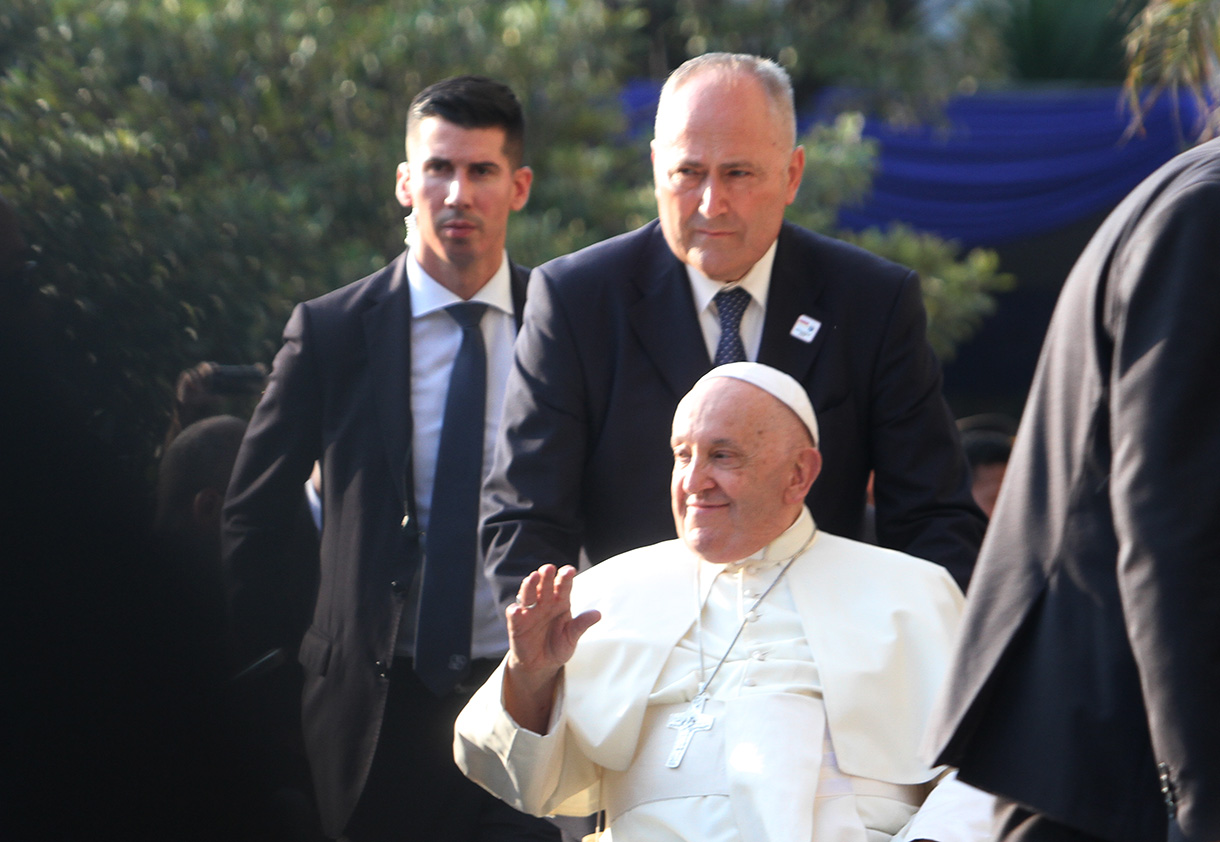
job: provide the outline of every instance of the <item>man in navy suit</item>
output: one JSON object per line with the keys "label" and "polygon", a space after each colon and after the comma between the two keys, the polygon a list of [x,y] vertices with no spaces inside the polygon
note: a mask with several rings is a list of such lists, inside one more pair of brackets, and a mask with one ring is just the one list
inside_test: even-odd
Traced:
{"label": "man in navy suit", "polygon": [[[429,521],[442,488],[453,484],[438,468],[448,394],[476,380],[450,380],[469,337],[480,333],[485,350],[485,409],[474,419],[477,459],[491,450],[528,271],[510,263],[505,252],[507,217],[527,202],[533,173],[522,165],[524,124],[519,102],[506,86],[482,77],[456,77],[424,89],[411,104],[407,124],[407,161],[397,168],[396,196],[414,220],[406,252],[371,276],[297,307],[284,331],[284,342],[239,454],[225,507],[225,548],[237,624],[252,655],[274,645],[291,646],[265,620],[306,558],[287,552],[302,512],[304,482],[320,459],[323,526],[320,537],[320,582],[310,624],[298,648],[305,675],[302,711],[305,742],[325,833],[357,842],[414,838],[456,840],[559,839],[553,826],[510,810],[463,778],[451,760],[451,725],[466,698],[508,649],[504,620],[474,562],[477,552],[478,475],[469,491],[470,523],[466,606],[474,606],[467,649],[448,658],[456,680],[441,687],[417,668],[417,636],[435,630],[418,621],[433,548],[425,536],[443,531],[445,524]],[[458,319],[469,303],[479,315],[467,326]]]}
{"label": "man in navy suit", "polygon": [[968,473],[953,420],[942,396],[940,367],[927,342],[919,280],[914,272],[856,248],[784,222],[784,210],[794,200],[804,169],[804,150],[796,145],[793,94],[787,74],[772,62],[749,55],[709,54],[689,61],[671,75],[660,96],[652,154],[659,221],[536,268],[509,385],[495,465],[484,495],[483,542],[487,567],[503,603],[511,602],[522,578],[543,563],[575,564],[583,553],[593,564],[620,552],[675,537],[669,502],[669,424],[679,400],[712,365],[746,358],[781,369],[805,385],[825,434],[824,478],[809,493],[809,507],[820,527],[847,537],[861,537],[869,472],[875,471],[876,526],[880,543],[944,565],[964,587],[986,524],[971,498]]}

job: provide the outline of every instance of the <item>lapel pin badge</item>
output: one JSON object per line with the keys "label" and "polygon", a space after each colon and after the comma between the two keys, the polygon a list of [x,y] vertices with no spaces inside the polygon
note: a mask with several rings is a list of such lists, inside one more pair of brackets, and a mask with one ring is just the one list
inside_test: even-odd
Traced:
{"label": "lapel pin badge", "polygon": [[796,320],[790,332],[791,336],[805,343],[811,343],[821,327],[821,322],[807,315],[800,315]]}

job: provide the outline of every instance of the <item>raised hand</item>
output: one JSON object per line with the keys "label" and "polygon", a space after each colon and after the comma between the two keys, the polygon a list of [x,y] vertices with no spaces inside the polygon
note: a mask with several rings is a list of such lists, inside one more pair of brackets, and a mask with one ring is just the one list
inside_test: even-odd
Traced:
{"label": "raised hand", "polygon": [[577,571],[569,565],[558,570],[548,563],[522,580],[516,603],[506,609],[510,647],[505,673],[504,692],[505,708],[518,724],[538,733],[544,733],[549,720],[555,688],[561,668],[571,657],[580,638],[586,630],[600,619],[600,613],[592,609],[573,618],[570,598],[572,583]]}

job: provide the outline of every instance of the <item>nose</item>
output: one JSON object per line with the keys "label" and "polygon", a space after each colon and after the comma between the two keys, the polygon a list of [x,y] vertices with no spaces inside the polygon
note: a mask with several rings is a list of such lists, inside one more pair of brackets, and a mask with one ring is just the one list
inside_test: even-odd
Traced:
{"label": "nose", "polygon": [[700,199],[699,212],[705,218],[711,218],[724,212],[724,193],[723,186],[715,175],[709,175],[703,187]]}
{"label": "nose", "polygon": [[714,484],[708,471],[706,461],[696,457],[689,460],[680,470],[681,488],[685,494],[695,494],[710,487]]}
{"label": "nose", "polygon": [[448,191],[446,197],[446,204],[450,206],[461,206],[467,203],[468,190],[468,186],[464,177],[460,173],[454,175],[450,181]]}

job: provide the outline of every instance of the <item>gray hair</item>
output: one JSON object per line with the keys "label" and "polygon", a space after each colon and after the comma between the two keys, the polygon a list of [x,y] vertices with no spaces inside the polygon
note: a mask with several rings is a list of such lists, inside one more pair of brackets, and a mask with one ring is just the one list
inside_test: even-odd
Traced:
{"label": "gray hair", "polygon": [[654,128],[654,135],[658,133],[668,99],[687,82],[704,72],[715,72],[733,76],[749,76],[761,85],[770,101],[771,109],[791,135],[792,146],[796,145],[796,122],[793,87],[789,75],[781,66],[772,60],[754,55],[712,52],[688,60],[670,74],[661,91]]}

